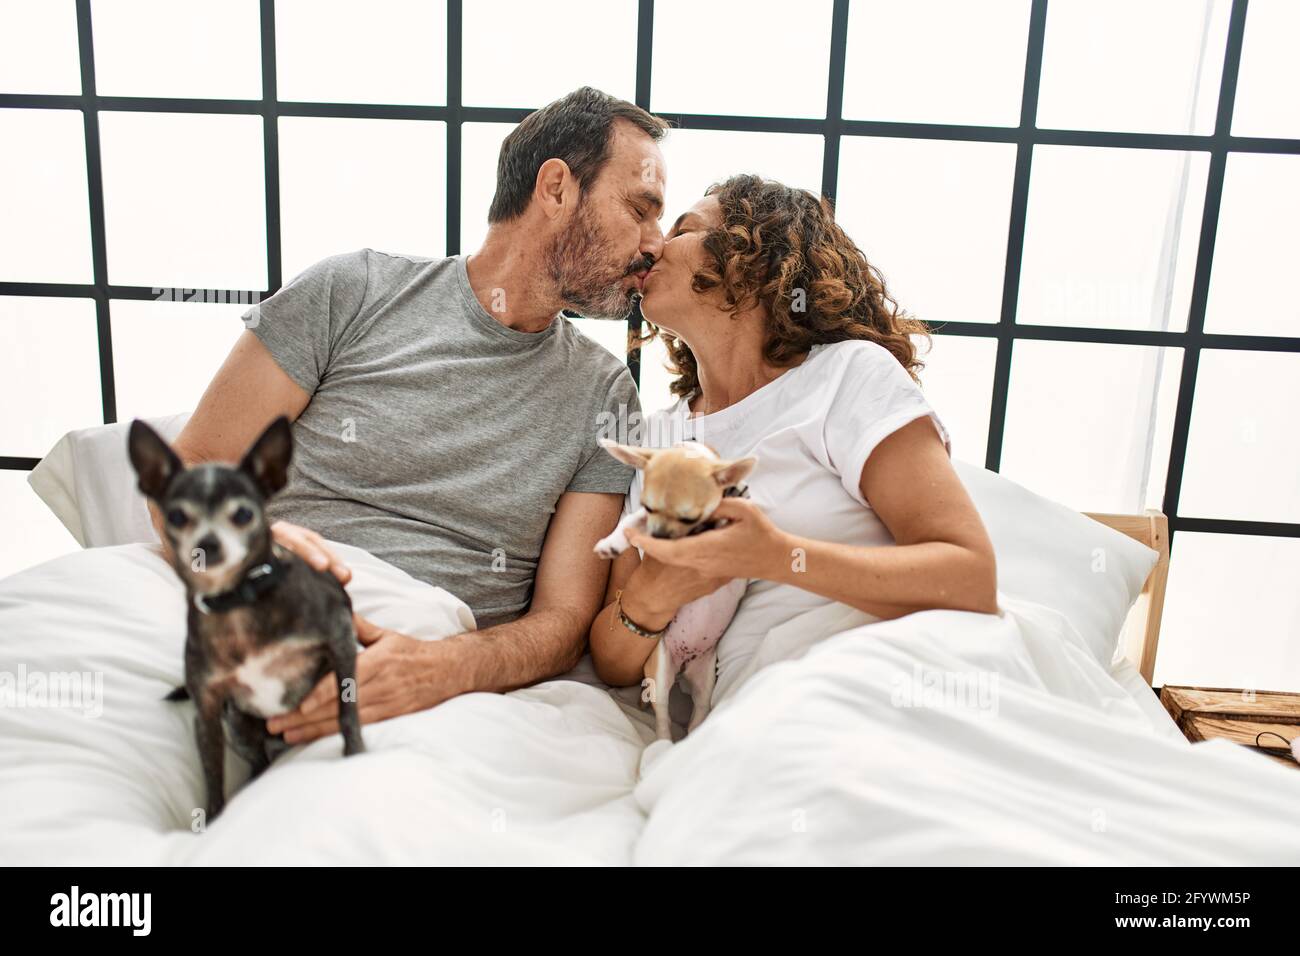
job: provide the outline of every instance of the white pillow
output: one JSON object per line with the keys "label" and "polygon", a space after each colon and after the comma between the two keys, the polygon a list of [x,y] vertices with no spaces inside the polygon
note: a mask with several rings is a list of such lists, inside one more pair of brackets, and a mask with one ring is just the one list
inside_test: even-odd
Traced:
{"label": "white pillow", "polygon": [[1114,658],[1123,625],[1158,557],[1156,551],[1113,529],[1066,506],[1036,494],[994,472],[966,462],[954,461],[954,467],[984,520],[995,550],[999,591],[1058,610],[1074,625],[1098,661],[1108,667]]}
{"label": "white pillow", "polygon": [[[954,461],[954,467],[984,520],[997,554],[999,590],[1009,596],[1032,601],[1065,613],[1100,663],[1108,666],[1113,659],[1125,619],[1158,557],[1155,551],[1114,530],[1063,505],[1043,497],[995,473],[966,462]],[[68,433],[35,469],[28,481],[83,546],[92,547],[157,540],[126,451],[127,422]],[[173,440],[190,416],[186,413],[149,421],[166,439]]]}
{"label": "white pillow", "polygon": [[[109,546],[132,543],[153,543],[157,541],[144,498],[137,488],[137,477],[129,461],[127,439],[130,422],[119,423],[74,431],[63,436],[28,476],[29,484],[83,547]],[[190,412],[145,420],[168,441],[174,440],[190,417]]]}

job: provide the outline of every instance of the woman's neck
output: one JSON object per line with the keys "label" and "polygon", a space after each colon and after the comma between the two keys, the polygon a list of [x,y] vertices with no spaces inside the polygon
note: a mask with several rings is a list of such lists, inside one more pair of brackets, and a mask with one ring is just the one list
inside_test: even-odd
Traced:
{"label": "woman's neck", "polygon": [[806,355],[787,366],[775,366],[766,361],[763,355],[761,337],[742,334],[728,340],[703,343],[701,347],[689,344],[696,361],[699,384],[699,391],[690,402],[690,410],[696,415],[707,415],[720,411],[737,403],[802,362]]}

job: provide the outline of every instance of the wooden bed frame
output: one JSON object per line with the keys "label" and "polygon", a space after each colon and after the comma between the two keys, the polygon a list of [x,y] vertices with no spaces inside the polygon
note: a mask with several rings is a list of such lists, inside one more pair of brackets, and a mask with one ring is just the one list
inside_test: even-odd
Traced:
{"label": "wooden bed frame", "polygon": [[1148,509],[1141,514],[1084,513],[1090,517],[1148,546],[1157,552],[1158,559],[1147,580],[1137,601],[1127,617],[1120,641],[1120,653],[1136,667],[1148,685],[1152,684],[1169,567],[1169,538],[1167,517],[1158,510]]}

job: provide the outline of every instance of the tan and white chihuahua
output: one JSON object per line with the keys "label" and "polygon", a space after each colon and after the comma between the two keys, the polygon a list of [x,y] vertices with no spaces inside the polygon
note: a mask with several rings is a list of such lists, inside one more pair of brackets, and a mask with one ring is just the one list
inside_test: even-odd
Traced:
{"label": "tan and white chihuahua", "polygon": [[[613,457],[643,471],[641,508],[625,516],[612,533],[596,544],[596,554],[611,559],[628,548],[626,533],[633,526],[659,538],[681,538],[722,526],[726,519],[711,519],[722,498],[746,495],[741,483],[758,463],[755,456],[725,461],[711,447],[699,442],[683,442],[661,450],[600,441]],[[744,578],[730,581],[717,590],[680,608],[647,662],[644,673],[656,719],[657,737],[671,740],[668,699],[679,672],[692,699],[692,715],[686,732],[692,732],[708,714],[716,676],[716,645],[732,619],[748,582]]]}

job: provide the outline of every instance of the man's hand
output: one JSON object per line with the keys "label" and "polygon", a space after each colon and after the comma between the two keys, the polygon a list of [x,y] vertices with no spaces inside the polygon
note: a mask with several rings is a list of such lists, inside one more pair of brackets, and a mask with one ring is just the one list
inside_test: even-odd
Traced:
{"label": "man's hand", "polygon": [[322,536],[312,530],[284,521],[277,521],[272,524],[270,529],[274,541],[296,555],[318,571],[328,571],[334,575],[342,585],[348,585],[353,573],[329,547]]}
{"label": "man's hand", "polygon": [[[351,581],[352,571],[332,550],[321,535],[309,529],[284,521],[275,521],[270,528],[273,541],[292,552],[318,571],[328,571],[336,577],[341,585],[345,586]],[[164,558],[170,563],[172,558],[170,541],[163,530],[163,520],[160,509],[151,500],[148,505],[152,522],[162,545]]]}
{"label": "man's hand", "polygon": [[[354,690],[362,723],[371,723],[429,708],[466,691],[459,668],[440,651],[452,651],[451,643],[422,641],[378,626],[354,613],[354,621],[358,638],[364,646],[357,659],[357,686]],[[325,676],[295,711],[267,720],[268,731],[273,734],[283,732],[285,741],[290,744],[304,743],[339,732],[338,718],[340,693],[336,676],[332,673]]]}

